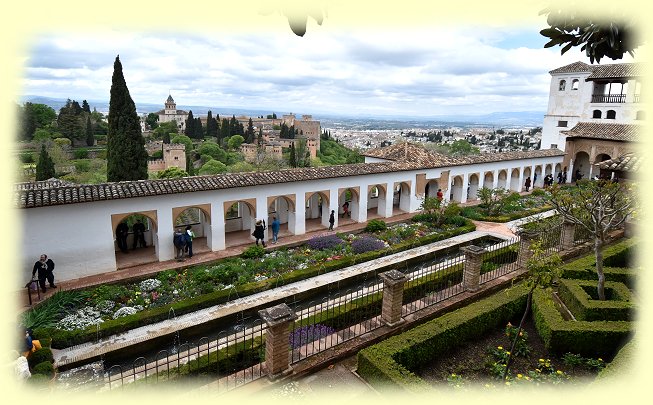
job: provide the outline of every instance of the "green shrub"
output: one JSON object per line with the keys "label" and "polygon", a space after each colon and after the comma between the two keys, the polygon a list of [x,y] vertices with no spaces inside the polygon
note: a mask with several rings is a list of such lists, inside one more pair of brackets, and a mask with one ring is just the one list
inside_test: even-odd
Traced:
{"label": "green shrub", "polygon": [[477,208],[475,207],[464,207],[461,211],[460,215],[467,218],[474,220],[480,220],[483,218],[483,214],[479,212]]}
{"label": "green shrub", "polygon": [[43,375],[51,379],[54,375],[54,368],[52,363],[47,361],[45,361],[35,365],[32,370],[32,374],[35,375]]}
{"label": "green shrub", "polygon": [[28,358],[28,364],[31,369],[36,365],[43,362],[48,362],[53,363],[54,359],[52,351],[48,348],[42,348],[32,353]]}
{"label": "green shrub", "polygon": [[[104,150],[100,150],[97,154],[97,158],[99,159],[103,159],[106,160],[107,158],[107,151],[106,149],[102,149]],[[98,143],[100,142],[98,139]]]}
{"label": "green shrub", "polygon": [[89,151],[87,149],[83,148],[79,149],[77,149],[73,151],[73,155],[75,159],[87,159],[89,155]]}
{"label": "green shrub", "polygon": [[463,217],[459,215],[455,215],[455,216],[448,217],[445,219],[445,223],[450,225],[454,225],[458,227],[464,226],[467,222],[467,220]]}
{"label": "green shrub", "polygon": [[257,245],[255,245],[247,248],[241,253],[240,257],[245,259],[256,258],[260,258],[264,256],[265,254],[265,248],[261,246]]}
{"label": "green shrub", "polygon": [[33,153],[29,152],[24,152],[19,155],[20,159],[21,162],[25,164],[34,163],[35,163]]}
{"label": "green shrub", "polygon": [[371,233],[385,230],[387,229],[387,225],[384,220],[376,219],[371,219],[367,224],[364,230],[365,232],[369,232]]}
{"label": "green shrub", "polygon": [[604,301],[600,301],[591,295],[597,295],[596,288],[596,282],[592,281],[561,279],[559,283],[558,294],[567,307],[578,321],[628,321],[633,319],[634,315],[634,306],[631,301],[631,294],[624,284],[607,281],[605,284],[606,296],[611,295],[610,299]]}
{"label": "green shrub", "polygon": [[548,197],[548,193],[543,189],[533,189],[531,193],[532,196],[539,197]]}

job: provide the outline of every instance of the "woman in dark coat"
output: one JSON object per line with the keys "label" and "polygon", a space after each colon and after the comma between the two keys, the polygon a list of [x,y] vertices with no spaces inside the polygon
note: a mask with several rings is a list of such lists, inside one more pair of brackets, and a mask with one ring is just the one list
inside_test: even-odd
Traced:
{"label": "woman in dark coat", "polygon": [[254,231],[251,236],[254,236],[256,240],[256,244],[258,247],[259,240],[261,240],[262,246],[266,247],[264,239],[264,232],[265,228],[263,224],[262,220],[258,220],[256,223]]}

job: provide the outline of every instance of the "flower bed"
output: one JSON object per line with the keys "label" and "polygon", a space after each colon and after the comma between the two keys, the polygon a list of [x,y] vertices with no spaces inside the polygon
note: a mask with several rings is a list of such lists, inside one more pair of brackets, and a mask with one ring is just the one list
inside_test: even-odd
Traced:
{"label": "flower bed", "polygon": [[[440,229],[431,229],[427,224],[417,223],[392,226],[373,235],[360,235],[334,236],[342,241],[322,250],[311,249],[308,244],[291,249],[274,250],[261,258],[228,258],[211,264],[194,266],[180,271],[168,270],[161,272],[154,278],[123,285],[106,285],[74,292],[81,302],[76,306],[67,307],[67,313],[72,315],[84,307],[84,316],[68,318],[67,329],[59,326],[35,329],[35,335],[52,338],[54,348],[62,348],[118,333],[137,327],[168,319],[170,307],[179,315],[226,302],[236,296],[241,297],[338,269],[475,230],[470,222],[461,227],[446,226]],[[357,242],[363,247],[358,254],[354,248]]]}
{"label": "flower bed", "polygon": [[549,203],[549,193],[539,190],[528,195],[520,196],[516,193],[506,196],[507,201],[503,206],[500,212],[490,215],[484,204],[462,208],[461,215],[470,219],[491,222],[506,222],[537,214],[554,208]]}

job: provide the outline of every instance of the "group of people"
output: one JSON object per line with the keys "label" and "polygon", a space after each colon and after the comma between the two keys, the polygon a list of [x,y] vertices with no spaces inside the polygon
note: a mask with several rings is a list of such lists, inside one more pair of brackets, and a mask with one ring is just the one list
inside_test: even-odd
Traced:
{"label": "group of people", "polygon": [[[28,285],[28,286],[35,281],[38,280],[38,284],[44,294],[46,291],[46,280],[47,280],[51,288],[57,288],[54,281],[54,276],[53,271],[55,267],[55,263],[50,259],[48,258],[46,254],[41,254],[39,261],[35,262],[32,272],[32,278]],[[34,277],[37,276],[37,279]]]}
{"label": "group of people", "polygon": [[[116,238],[119,249],[124,253],[128,253],[127,240],[129,232],[129,227],[126,221],[121,221],[118,225],[116,229]],[[140,245],[142,247],[147,247],[147,245],[144,236],[146,229],[145,225],[139,218],[136,223],[134,223],[132,227],[133,235],[133,244],[132,248],[135,249]]]}
{"label": "group of people", "polygon": [[[565,171],[558,172],[557,177],[557,184],[563,184],[567,182],[567,172],[565,167]],[[524,185],[527,192],[530,190],[531,186],[535,187],[535,182],[537,179],[537,172],[533,178],[532,183],[530,176],[527,177]],[[547,174],[543,180],[543,184],[544,188],[552,186],[554,182],[554,178],[552,174]]]}
{"label": "group of people", "polygon": [[181,227],[179,227],[175,230],[173,237],[173,243],[175,247],[176,251],[175,257],[177,261],[183,261],[185,253],[190,259],[193,255],[193,240],[195,236],[191,226],[188,224],[183,232]]}

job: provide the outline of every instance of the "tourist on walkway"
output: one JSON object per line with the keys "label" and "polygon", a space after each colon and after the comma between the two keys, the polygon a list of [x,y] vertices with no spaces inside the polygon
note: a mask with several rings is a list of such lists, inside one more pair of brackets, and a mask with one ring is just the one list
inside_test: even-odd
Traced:
{"label": "tourist on walkway", "polygon": [[443,199],[443,193],[441,189],[438,189],[437,193],[436,194],[437,199],[440,201],[444,200]]}
{"label": "tourist on walkway", "polygon": [[254,235],[256,242],[257,247],[259,243],[259,240],[261,240],[262,246],[266,247],[264,239],[264,233],[265,229],[264,222],[261,220],[257,220],[254,231],[252,234],[253,237]]}
{"label": "tourist on walkway", "polygon": [[333,230],[333,228],[335,221],[335,212],[336,211],[332,210],[329,218],[329,222],[330,226],[329,225],[329,230]]}
{"label": "tourist on walkway", "polygon": [[133,238],[134,236],[133,245],[133,249],[136,249],[139,244],[142,248],[146,247],[146,243],[144,238],[145,226],[139,218],[136,223],[133,226]]}
{"label": "tourist on walkway", "polygon": [[127,238],[129,230],[128,226],[125,221],[121,221],[118,225],[116,229],[116,238],[119,249],[124,253],[128,253],[127,248]]}
{"label": "tourist on walkway", "polygon": [[276,244],[278,240],[278,236],[280,228],[280,221],[275,217],[277,216],[273,216],[273,220],[271,224],[271,227],[273,235],[273,241],[272,243]]}
{"label": "tourist on walkway", "polygon": [[351,215],[349,211],[349,202],[345,202],[342,207],[343,209],[343,214],[342,218],[344,218],[349,215],[349,218]]}
{"label": "tourist on walkway", "polygon": [[176,250],[176,255],[175,257],[177,261],[183,261],[184,252],[185,244],[185,238],[184,234],[180,228],[176,228],[173,238],[173,243]]}
{"label": "tourist on walkway", "polygon": [[567,171],[565,167],[563,174],[562,181],[563,184],[567,183]]}
{"label": "tourist on walkway", "polygon": [[58,288],[54,283],[54,277],[53,272],[55,265],[52,260],[47,258],[48,255],[42,254],[39,261],[35,262],[32,273],[32,280],[38,272],[38,279],[42,292],[46,292],[45,282],[47,278],[47,280],[51,288]]}
{"label": "tourist on walkway", "polygon": [[185,250],[188,254],[188,258],[192,258],[193,254],[192,248],[193,240],[195,237],[195,235],[190,225],[186,225],[185,231],[184,235],[186,244],[185,249]]}
{"label": "tourist on walkway", "polygon": [[557,184],[562,184],[563,180],[563,176],[562,172],[559,172],[557,175]]}
{"label": "tourist on walkway", "polygon": [[534,174],[532,183],[533,189],[536,187],[537,176],[537,172],[535,173]]}
{"label": "tourist on walkway", "polygon": [[525,184],[526,193],[527,191],[528,193],[531,186],[531,180],[529,175],[526,179]]}

